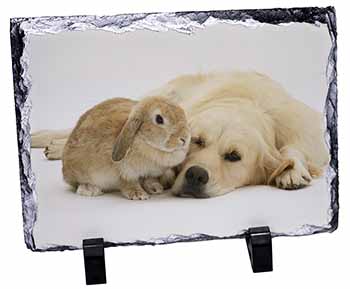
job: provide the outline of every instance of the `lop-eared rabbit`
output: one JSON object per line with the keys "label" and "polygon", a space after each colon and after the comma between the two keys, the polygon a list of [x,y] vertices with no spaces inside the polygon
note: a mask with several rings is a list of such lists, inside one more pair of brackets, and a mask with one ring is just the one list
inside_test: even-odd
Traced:
{"label": "lop-eared rabbit", "polygon": [[118,190],[129,199],[147,199],[150,193],[159,193],[163,192],[163,187],[157,179],[167,170],[180,164],[185,158],[190,143],[190,134],[184,111],[172,102],[158,97],[148,97],[138,102],[129,99],[117,98],[105,101],[97,105],[82,115],[70,135],[63,149],[63,175],[66,182],[75,188],[80,195],[95,196],[100,195],[104,192]]}

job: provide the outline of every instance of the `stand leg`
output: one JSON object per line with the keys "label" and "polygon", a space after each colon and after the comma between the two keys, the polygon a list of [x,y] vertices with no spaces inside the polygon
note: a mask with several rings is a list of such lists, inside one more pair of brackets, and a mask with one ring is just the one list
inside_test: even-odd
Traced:
{"label": "stand leg", "polygon": [[246,234],[246,241],[250,258],[252,269],[254,273],[273,271],[272,250],[272,241],[270,229],[266,226],[267,227],[259,227],[249,228]]}
{"label": "stand leg", "polygon": [[84,239],[83,242],[84,261],[85,267],[86,285],[102,284],[106,283],[105,257],[104,256],[104,241],[102,237],[98,239]]}

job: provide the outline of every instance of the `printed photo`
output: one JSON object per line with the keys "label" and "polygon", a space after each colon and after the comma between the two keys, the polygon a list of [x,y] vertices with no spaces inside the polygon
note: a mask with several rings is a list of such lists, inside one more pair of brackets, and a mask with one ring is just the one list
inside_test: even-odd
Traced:
{"label": "printed photo", "polygon": [[81,25],[78,18],[74,19],[76,29],[58,29],[58,20],[52,19],[44,33],[29,33],[25,49],[28,62],[26,73],[30,78],[29,100],[30,152],[33,193],[36,197],[37,210],[32,232],[32,248],[41,250],[65,248],[81,248],[83,239],[101,237],[114,244],[158,244],[185,241],[240,237],[251,226],[269,226],[273,235],[303,235],[332,230],[333,176],[330,130],[327,113],[327,102],[330,97],[330,65],[334,44],[327,23],[291,22],[283,25],[250,21],[230,21],[212,17],[187,31],[160,25],[163,18],[182,19],[180,15],[152,14],[126,29],[106,26],[102,29],[92,25]]}

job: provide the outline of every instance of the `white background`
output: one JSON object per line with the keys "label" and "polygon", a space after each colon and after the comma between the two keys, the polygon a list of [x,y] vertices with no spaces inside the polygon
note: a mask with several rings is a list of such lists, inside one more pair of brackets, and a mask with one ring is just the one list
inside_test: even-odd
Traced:
{"label": "white background", "polygon": [[[328,288],[348,288],[348,274],[350,219],[350,200],[345,179],[350,172],[348,147],[350,142],[346,127],[350,117],[346,110],[349,105],[350,86],[347,78],[350,62],[347,52],[350,51],[347,29],[348,9],[344,1],[284,1],[282,7],[335,5],[337,10],[339,39],[338,68],[339,99],[340,185],[341,202],[340,227],[335,233],[299,238],[278,238],[273,240],[274,250],[274,273],[252,274],[244,242],[243,240],[214,241],[210,242],[177,244],[168,246],[115,248],[106,250],[106,260],[108,284],[105,288],[191,288]],[[55,15],[92,14],[110,14],[139,12],[224,9],[281,7],[280,1],[264,1],[263,5],[257,1],[200,1],[188,1],[168,3],[164,1],[129,1],[123,4],[119,1],[60,1],[50,3],[43,1],[13,1],[6,5],[2,4],[0,22],[0,61],[1,65],[0,82],[1,94],[0,110],[2,138],[1,147],[3,158],[0,166],[2,179],[0,218],[1,226],[0,270],[1,274],[1,287],[6,288],[24,287],[31,288],[84,288],[84,272],[82,260],[82,251],[45,253],[33,253],[25,248],[23,240],[17,149],[9,38],[9,17]]]}
{"label": "white background", "polygon": [[189,74],[230,71],[234,70],[257,71],[265,74],[281,84],[291,96],[303,102],[319,112],[323,112],[328,88],[326,77],[326,70],[331,43],[327,25],[323,24],[319,26],[299,23],[281,26],[266,24],[262,27],[248,28],[242,25],[222,24],[222,23],[195,30],[192,35],[181,33],[175,31],[161,32],[142,30],[119,34],[103,31],[82,31],[67,32],[51,35],[30,35],[26,48],[29,58],[29,71],[32,81],[30,96],[32,107],[30,122],[32,131],[43,129],[64,129],[74,127],[79,116],[96,104],[107,99],[115,97],[139,98],[153,90],[162,86],[170,80],[182,74]]}

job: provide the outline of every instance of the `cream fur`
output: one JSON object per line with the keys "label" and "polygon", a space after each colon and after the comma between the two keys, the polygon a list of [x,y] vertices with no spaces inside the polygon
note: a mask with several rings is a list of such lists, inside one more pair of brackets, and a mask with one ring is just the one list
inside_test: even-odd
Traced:
{"label": "cream fur", "polygon": [[[235,72],[231,73],[218,73],[203,75],[189,75],[178,77],[155,92],[176,102],[185,109],[188,116],[193,138],[201,137],[206,141],[203,148],[193,143],[172,190],[176,194],[183,194],[185,172],[189,167],[197,165],[206,169],[209,175],[209,181],[205,188],[204,195],[209,196],[218,196],[243,186],[261,184],[272,184],[284,189],[297,189],[309,184],[312,178],[320,175],[329,159],[323,135],[324,131],[322,115],[306,105],[290,97],[280,85],[265,75],[252,72]],[[224,160],[223,155],[232,150],[239,152],[242,157],[242,161],[232,162]]]}

